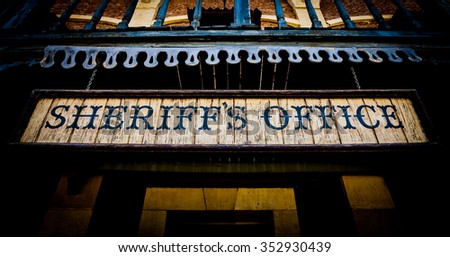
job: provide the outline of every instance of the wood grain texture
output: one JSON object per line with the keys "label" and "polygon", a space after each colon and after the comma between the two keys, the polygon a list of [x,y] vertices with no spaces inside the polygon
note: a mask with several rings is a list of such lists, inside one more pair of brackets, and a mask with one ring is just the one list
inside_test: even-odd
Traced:
{"label": "wood grain texture", "polygon": [[288,145],[332,145],[416,143],[426,143],[428,139],[419,116],[414,107],[412,100],[400,97],[386,98],[346,98],[342,97],[328,98],[210,98],[206,97],[194,98],[118,98],[97,98],[44,98],[38,101],[21,138],[19,142],[34,143],[99,144],[164,145]]}

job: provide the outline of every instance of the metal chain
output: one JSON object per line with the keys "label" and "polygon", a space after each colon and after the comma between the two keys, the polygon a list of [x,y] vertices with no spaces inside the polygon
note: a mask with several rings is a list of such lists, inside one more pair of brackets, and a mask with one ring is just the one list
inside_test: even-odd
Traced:
{"label": "metal chain", "polygon": [[87,85],[86,90],[90,90],[91,86],[93,83],[94,79],[96,75],[97,70],[97,66],[96,66],[93,71]]}
{"label": "metal chain", "polygon": [[357,89],[361,89],[361,88],[356,72],[353,66],[353,65],[350,64],[350,67],[354,81],[356,85]]}

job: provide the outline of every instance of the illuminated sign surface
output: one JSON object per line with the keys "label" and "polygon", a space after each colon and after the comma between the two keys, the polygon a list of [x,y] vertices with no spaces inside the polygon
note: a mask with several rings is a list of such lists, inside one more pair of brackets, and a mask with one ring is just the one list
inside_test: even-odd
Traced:
{"label": "illuminated sign surface", "polygon": [[291,91],[279,93],[264,91],[197,92],[144,91],[37,91],[26,123],[18,141],[24,143],[107,145],[146,145],[150,146],[177,145],[206,146],[270,145],[287,146],[322,145],[390,144],[426,143],[430,142],[417,109],[416,97],[415,91],[360,91]]}

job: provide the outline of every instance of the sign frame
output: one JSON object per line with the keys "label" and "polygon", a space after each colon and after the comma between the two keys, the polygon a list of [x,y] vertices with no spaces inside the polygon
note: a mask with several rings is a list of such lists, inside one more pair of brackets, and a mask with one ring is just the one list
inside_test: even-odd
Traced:
{"label": "sign frame", "polygon": [[[22,115],[18,121],[15,132],[11,137],[9,145],[28,148],[43,148],[55,150],[85,151],[144,152],[245,152],[283,153],[281,152],[304,152],[379,151],[387,151],[398,150],[403,151],[433,147],[440,144],[420,97],[415,89],[393,89],[371,90],[362,89],[354,90],[224,90],[103,90],[82,90],[36,89],[31,92],[29,100],[25,107]],[[427,142],[391,143],[332,144],[199,144],[135,144],[63,143],[37,143],[21,142],[21,138],[25,131],[38,102],[43,98],[159,98],[164,99],[171,98],[175,99],[194,98],[221,98],[244,99],[258,99],[315,98],[406,98],[410,100],[418,117],[423,130],[427,138]]]}

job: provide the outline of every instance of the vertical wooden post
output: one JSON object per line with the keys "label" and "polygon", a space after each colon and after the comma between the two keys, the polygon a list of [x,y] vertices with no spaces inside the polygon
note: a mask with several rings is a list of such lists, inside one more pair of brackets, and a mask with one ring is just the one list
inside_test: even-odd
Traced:
{"label": "vertical wooden post", "polygon": [[378,176],[343,176],[342,181],[352,210],[357,231],[359,236],[397,236],[399,231],[397,226],[395,206],[388,189],[383,178]]}

